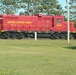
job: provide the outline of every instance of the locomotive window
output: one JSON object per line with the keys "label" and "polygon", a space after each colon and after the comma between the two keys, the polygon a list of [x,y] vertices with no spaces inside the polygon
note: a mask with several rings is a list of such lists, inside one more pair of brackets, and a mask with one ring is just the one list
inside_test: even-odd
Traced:
{"label": "locomotive window", "polygon": [[63,23],[62,22],[62,19],[58,19],[55,21],[59,24]]}

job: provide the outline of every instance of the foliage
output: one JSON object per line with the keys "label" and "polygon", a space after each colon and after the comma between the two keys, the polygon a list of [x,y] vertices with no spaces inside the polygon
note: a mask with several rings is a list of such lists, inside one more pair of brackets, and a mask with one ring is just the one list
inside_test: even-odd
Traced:
{"label": "foliage", "polygon": [[76,0],[70,0],[70,19],[72,20],[76,20]]}
{"label": "foliage", "polygon": [[[57,0],[52,1],[54,0],[46,0],[48,1],[44,0],[32,0],[32,2],[30,1],[31,2],[27,2],[28,6],[28,10],[27,8],[28,12],[30,9],[33,11],[32,14],[37,14],[42,13],[48,15],[57,14],[61,14],[62,10],[61,6],[59,5]],[[30,12],[27,13],[31,14],[30,13]],[[29,5],[30,5],[30,6],[29,7]],[[35,10],[33,10],[33,9],[34,9]]]}
{"label": "foliage", "polygon": [[[3,13],[11,14],[12,13],[17,13],[18,10],[22,8],[23,8],[25,12],[23,13],[27,14],[26,13],[30,15],[37,14],[41,13],[47,15],[51,15],[56,14],[57,15],[62,13],[62,8],[60,4],[59,5],[57,0],[0,0],[1,4],[0,5],[0,12]],[[22,12],[22,11],[21,10],[21,12]]]}
{"label": "foliage", "polygon": [[[70,14],[70,20],[72,21],[76,20],[76,0],[69,0],[69,4]],[[64,12],[65,16],[67,15],[67,6],[65,7],[66,9]]]}
{"label": "foliage", "polygon": [[16,10],[17,4],[16,0],[1,0],[0,3],[1,3],[0,6],[0,13],[4,13],[11,14],[16,13]]}

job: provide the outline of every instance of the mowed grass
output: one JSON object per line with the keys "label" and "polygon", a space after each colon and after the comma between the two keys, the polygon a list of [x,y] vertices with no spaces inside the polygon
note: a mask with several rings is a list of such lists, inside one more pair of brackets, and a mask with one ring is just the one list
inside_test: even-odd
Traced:
{"label": "mowed grass", "polygon": [[71,41],[70,45],[67,44],[67,40],[57,40],[43,39],[39,39],[36,41],[32,39],[24,39],[22,40],[0,40],[0,75],[76,75],[76,40],[71,40]]}

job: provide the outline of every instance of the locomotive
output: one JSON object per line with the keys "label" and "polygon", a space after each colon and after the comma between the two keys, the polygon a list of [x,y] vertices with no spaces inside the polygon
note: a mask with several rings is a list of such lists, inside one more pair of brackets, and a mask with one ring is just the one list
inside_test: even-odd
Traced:
{"label": "locomotive", "polygon": [[[37,32],[39,38],[40,37],[48,37],[52,39],[66,39],[67,37],[67,22],[64,21],[64,16],[60,15],[48,16],[49,15],[45,16],[41,14],[37,14],[39,15],[31,15],[33,16],[25,15],[0,15],[0,38],[5,39],[13,38],[20,39],[28,37],[34,37],[34,33]],[[76,36],[76,28],[74,26],[74,22],[70,22],[70,38],[74,38],[75,40]]]}

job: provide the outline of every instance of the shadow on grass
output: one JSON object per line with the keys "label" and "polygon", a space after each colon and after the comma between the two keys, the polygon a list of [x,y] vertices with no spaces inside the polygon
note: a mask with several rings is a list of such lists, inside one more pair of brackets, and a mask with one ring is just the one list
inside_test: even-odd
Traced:
{"label": "shadow on grass", "polygon": [[70,46],[68,47],[64,47],[68,49],[76,50],[76,46]]}

